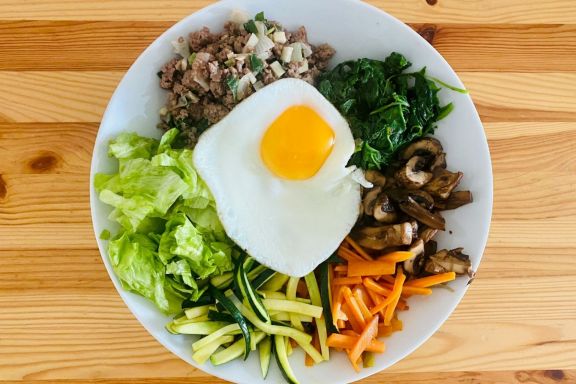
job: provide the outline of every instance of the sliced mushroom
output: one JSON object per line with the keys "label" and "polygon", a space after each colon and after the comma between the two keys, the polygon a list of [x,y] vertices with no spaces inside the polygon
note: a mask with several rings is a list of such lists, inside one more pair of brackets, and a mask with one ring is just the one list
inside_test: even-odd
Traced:
{"label": "sliced mushroom", "polygon": [[419,226],[418,221],[414,220],[412,220],[409,222],[412,227],[412,234],[413,240],[417,239],[418,237],[418,228]]}
{"label": "sliced mushroom", "polygon": [[420,273],[420,265],[419,261],[424,253],[424,248],[425,248],[423,240],[419,239],[414,241],[408,250],[413,253],[413,257],[403,262],[403,267],[406,273],[413,275],[416,275]]}
{"label": "sliced mushroom", "polygon": [[394,189],[392,190],[386,191],[395,202],[401,202],[407,200],[408,197],[410,197],[425,209],[432,209],[435,203],[434,198],[428,193],[422,190],[411,190]]}
{"label": "sliced mushroom", "polygon": [[424,170],[426,163],[426,158],[419,156],[413,156],[396,174],[397,180],[408,189],[418,189],[422,187],[431,180],[432,180],[433,174]]}
{"label": "sliced mushroom", "polygon": [[424,186],[424,190],[430,193],[432,196],[441,198],[442,199],[447,199],[450,195],[452,191],[459,183],[463,177],[463,173],[461,172],[454,173],[440,168],[437,168],[434,172],[434,177]]}
{"label": "sliced mushroom", "polygon": [[424,252],[425,256],[429,256],[434,254],[437,253],[437,242],[433,240],[429,240],[431,241],[426,242],[424,246]]}
{"label": "sliced mushroom", "polygon": [[389,224],[393,223],[397,220],[398,216],[395,208],[388,196],[384,193],[380,193],[376,199],[373,210],[373,215],[376,220],[380,222]]}
{"label": "sliced mushroom", "polygon": [[412,241],[412,226],[408,223],[404,223],[400,224],[377,227],[364,227],[353,232],[352,236],[361,246],[375,250],[381,250],[389,247],[403,245],[409,245]]}
{"label": "sliced mushroom", "polygon": [[442,250],[428,257],[424,267],[425,271],[432,274],[436,274],[454,271],[457,274],[471,274],[471,263],[468,255],[462,253],[463,248],[457,248],[452,250]]}
{"label": "sliced mushroom", "polygon": [[438,230],[433,228],[425,227],[421,226],[421,229],[419,233],[419,238],[420,238],[426,243],[430,241],[437,234]]}
{"label": "sliced mushroom", "polygon": [[443,153],[443,149],[441,143],[437,139],[430,137],[426,137],[414,142],[404,149],[401,156],[405,161],[411,158],[415,155],[431,156],[437,156]]}
{"label": "sliced mushroom", "polygon": [[431,228],[442,230],[445,230],[445,221],[443,217],[438,214],[429,211],[422,207],[418,204],[409,196],[408,199],[399,203],[398,205],[401,210],[407,214],[415,219]]}
{"label": "sliced mushroom", "polygon": [[451,193],[447,200],[440,200],[436,202],[436,206],[441,210],[450,210],[455,209],[467,204],[471,203],[473,200],[472,193],[469,191],[456,191]]}
{"label": "sliced mushroom", "polygon": [[380,186],[382,187],[386,185],[386,178],[383,174],[378,171],[374,170],[369,170],[365,172],[364,176],[366,180],[370,182],[375,186]]}
{"label": "sliced mushroom", "polygon": [[365,193],[363,200],[363,210],[366,215],[372,216],[374,212],[374,208],[375,206],[376,200],[382,190],[381,187],[377,187],[369,190]]}
{"label": "sliced mushroom", "polygon": [[430,168],[433,172],[436,168],[440,168],[444,169],[447,167],[446,158],[446,154],[444,153],[440,153],[435,157],[430,166]]}

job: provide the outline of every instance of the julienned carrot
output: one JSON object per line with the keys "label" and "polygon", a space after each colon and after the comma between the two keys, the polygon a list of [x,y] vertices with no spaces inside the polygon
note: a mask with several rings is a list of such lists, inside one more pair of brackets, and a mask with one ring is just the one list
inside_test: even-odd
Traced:
{"label": "julienned carrot", "polygon": [[374,259],[369,255],[349,236],[348,235],[345,239],[345,240],[362,258],[368,261],[370,261]]}
{"label": "julienned carrot", "polygon": [[455,280],[456,276],[455,272],[447,272],[445,273],[439,274],[409,281],[407,284],[412,287],[417,287],[424,288],[443,283]]}
{"label": "julienned carrot", "polygon": [[429,295],[432,293],[432,289],[428,288],[413,287],[413,286],[404,285],[402,289],[402,295]]}
{"label": "julienned carrot", "polygon": [[[320,351],[320,344],[319,340],[318,333],[319,332],[315,331],[312,336],[312,344],[317,351]],[[308,366],[313,366],[315,363],[313,359],[310,355],[306,353],[305,356],[305,365]]]}
{"label": "julienned carrot", "polygon": [[383,276],[378,280],[381,280],[388,283],[393,285],[395,281],[395,278],[391,276],[387,275]]}
{"label": "julienned carrot", "polygon": [[342,306],[342,312],[344,312],[348,318],[348,322],[353,330],[359,333],[362,332],[363,328],[364,328],[365,324],[360,323],[355,316],[353,316],[347,304],[348,303],[343,303]]}
{"label": "julienned carrot", "polygon": [[379,318],[377,314],[365,327],[359,337],[354,346],[350,351],[350,360],[355,362],[360,358],[361,354],[365,351],[367,347],[373,339],[377,336],[378,332],[378,322]]}
{"label": "julienned carrot", "polygon": [[364,301],[361,296],[361,294],[358,289],[354,289],[352,293],[354,299],[355,299],[365,321],[367,322],[371,321],[373,316],[372,315],[369,309],[366,305]]}
{"label": "julienned carrot", "polygon": [[356,372],[360,372],[361,371],[360,366],[364,365],[363,364],[362,357],[361,355],[358,360],[354,361],[350,358],[350,353],[347,349],[347,353],[353,367]]}
{"label": "julienned carrot", "polygon": [[399,265],[396,275],[396,280],[393,289],[392,295],[394,298],[390,304],[386,308],[384,320],[384,325],[390,325],[395,310],[399,300],[400,300],[400,296],[402,291],[402,287],[405,281],[406,277],[403,272],[403,268]]}
{"label": "julienned carrot", "polygon": [[347,261],[356,260],[360,261],[363,260],[361,257],[352,251],[341,247],[337,250],[337,255],[343,259]]}
{"label": "julienned carrot", "polygon": [[350,277],[356,277],[382,275],[390,275],[394,274],[395,270],[395,264],[393,263],[378,261],[364,261],[352,260],[348,262],[348,266],[347,275]]}
{"label": "julienned carrot", "polygon": [[362,278],[360,277],[336,277],[338,278],[334,278],[333,283],[335,285],[344,285],[344,286],[357,284],[361,284],[362,282]]}
{"label": "julienned carrot", "polygon": [[343,293],[344,299],[348,307],[349,311],[348,316],[350,321],[350,315],[355,318],[355,319],[362,329],[366,327],[366,321],[363,316],[358,303],[352,294],[351,289],[347,286],[343,288]]}
{"label": "julienned carrot", "polygon": [[397,263],[398,262],[402,262],[410,259],[415,255],[411,252],[407,251],[395,251],[397,252],[392,252],[381,256],[377,258],[377,260],[382,261]]}
{"label": "julienned carrot", "polygon": [[400,331],[403,329],[403,325],[402,321],[395,318],[393,318],[391,322],[391,325],[387,326],[382,323],[381,322],[378,326],[378,337],[385,337],[390,336],[393,332]]}
{"label": "julienned carrot", "polygon": [[343,299],[343,295],[342,292],[343,286],[339,286],[333,297],[332,310],[332,316],[334,324],[335,325],[339,328],[340,328],[337,323],[337,320],[339,320],[339,312],[340,314]]}
{"label": "julienned carrot", "polygon": [[334,267],[334,271],[339,272],[343,272],[347,273],[348,269],[349,268],[345,265],[337,265]]}
{"label": "julienned carrot", "polygon": [[369,290],[374,292],[382,296],[387,296],[391,294],[391,290],[382,286],[383,285],[379,284],[371,278],[370,277],[366,277],[362,279],[362,281],[363,285]]}
{"label": "julienned carrot", "polygon": [[409,307],[406,302],[407,301],[401,298],[398,302],[397,306],[396,307],[397,309],[402,311],[410,309],[409,308]]}
{"label": "julienned carrot", "polygon": [[[374,304],[371,308],[380,304],[383,299],[377,294],[372,291],[367,289],[366,291],[372,300]],[[379,311],[382,319],[384,318],[384,311],[383,309]]]}
{"label": "julienned carrot", "polygon": [[[358,335],[354,336],[342,334],[331,334],[327,340],[327,344],[329,347],[345,349],[352,349],[357,340],[359,336]],[[366,351],[370,352],[374,352],[383,353],[385,350],[385,343],[376,339],[372,339],[366,348]]]}

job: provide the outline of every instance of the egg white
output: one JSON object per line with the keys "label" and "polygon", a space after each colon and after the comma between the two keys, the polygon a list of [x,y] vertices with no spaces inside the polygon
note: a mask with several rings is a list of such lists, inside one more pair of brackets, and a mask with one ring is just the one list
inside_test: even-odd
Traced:
{"label": "egg white", "polygon": [[[272,269],[288,275],[300,277],[306,275],[333,253],[354,225],[359,213],[360,199],[360,186],[350,176],[352,169],[345,166],[354,151],[355,143],[347,122],[334,107],[311,85],[301,80],[293,79],[284,79],[275,82],[258,91],[234,108],[225,118],[202,134],[194,151],[193,164],[214,195],[219,217],[229,237],[260,263]],[[271,172],[261,160],[260,143],[270,124],[284,111],[293,105],[305,105],[315,110],[328,124],[334,132],[334,145],[330,154],[318,172],[311,178],[304,180],[288,180],[280,178]]]}

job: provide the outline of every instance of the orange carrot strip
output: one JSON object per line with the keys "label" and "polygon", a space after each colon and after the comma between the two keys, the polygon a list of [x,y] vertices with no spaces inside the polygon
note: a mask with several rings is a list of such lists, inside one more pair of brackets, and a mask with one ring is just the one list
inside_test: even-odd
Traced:
{"label": "orange carrot strip", "polygon": [[[333,322],[335,322],[340,318],[339,315],[341,309],[343,298],[342,290],[343,286],[340,286],[334,296],[333,295],[332,314]],[[339,329],[338,323],[334,323]]]}
{"label": "orange carrot strip", "polygon": [[360,296],[368,308],[372,307],[374,304],[373,300],[372,299],[369,295],[367,289],[363,286],[365,285],[358,285],[358,286],[354,288],[357,289],[359,292]]}
{"label": "orange carrot strip", "polygon": [[347,351],[347,354],[355,371],[358,372],[362,371],[361,370],[360,366],[364,365],[363,364],[362,358],[360,355],[360,358],[356,360],[353,360],[350,355],[349,351]]}
{"label": "orange carrot strip", "polygon": [[334,267],[334,271],[341,272],[346,272],[347,274],[348,267],[345,265],[338,265]]}
{"label": "orange carrot strip", "polygon": [[[333,348],[352,349],[358,338],[358,336],[352,336],[341,334],[331,334],[327,340],[327,345]],[[385,350],[385,344],[381,340],[373,339],[366,348],[366,351],[371,352],[383,353]]]}
{"label": "orange carrot strip", "polygon": [[379,324],[378,329],[378,337],[387,337],[391,335],[393,333],[397,331],[401,331],[403,327],[402,323],[401,321],[396,319],[392,319],[391,325],[386,326],[382,323]]}
{"label": "orange carrot strip", "polygon": [[349,285],[358,284],[362,283],[362,278],[360,277],[338,277],[334,279],[334,285]]}
{"label": "orange carrot strip", "polygon": [[367,276],[384,275],[388,274],[390,275],[395,273],[395,264],[386,262],[374,261],[360,261],[352,260],[348,262],[348,268],[347,273],[349,277],[358,276]]}
{"label": "orange carrot strip", "polygon": [[400,297],[402,291],[402,287],[405,281],[406,277],[403,272],[402,266],[399,266],[396,275],[396,279],[393,290],[391,296],[393,296],[393,300],[386,308],[384,320],[384,325],[390,325],[393,316]]}
{"label": "orange carrot strip", "polygon": [[364,251],[361,246],[357,244],[354,240],[349,237],[351,236],[347,236],[345,239],[352,248],[364,259],[368,261],[374,260],[373,259],[373,258]]}
{"label": "orange carrot strip", "polygon": [[397,308],[399,310],[408,310],[409,308],[405,300],[401,299],[398,301]]}
{"label": "orange carrot strip", "polygon": [[[382,297],[372,291],[367,289],[366,291],[374,303],[374,305],[369,308],[371,309],[381,303],[381,301],[383,301]],[[383,320],[384,316],[385,313],[383,309],[379,311],[381,316],[380,318]]]}
{"label": "orange carrot strip", "polygon": [[358,322],[357,318],[352,315],[347,304],[348,303],[343,303],[342,306],[342,312],[344,312],[348,318],[348,323],[354,331],[360,333],[364,327],[365,324],[361,323]]}
{"label": "orange carrot strip", "polygon": [[363,317],[367,322],[371,321],[373,316],[372,315],[361,296],[360,297],[361,294],[358,289],[355,289],[353,293],[352,293],[355,300],[361,312]]}
{"label": "orange carrot strip", "polygon": [[[312,344],[317,351],[320,351],[320,345],[318,333],[319,332],[315,331],[312,336]],[[315,363],[313,359],[310,355],[306,354],[305,355],[305,365],[309,367],[314,365]]]}
{"label": "orange carrot strip", "polygon": [[357,341],[354,346],[350,351],[350,357],[352,361],[357,361],[370,343],[377,335],[378,331],[378,320],[379,318],[377,314],[366,326],[360,335]]}
{"label": "orange carrot strip", "polygon": [[336,325],[340,331],[340,329],[344,329],[346,326],[346,324],[344,320],[339,319],[336,321]]}
{"label": "orange carrot strip", "polygon": [[348,307],[349,311],[348,317],[350,322],[350,315],[355,318],[356,322],[359,324],[362,329],[366,327],[366,321],[363,316],[361,311],[359,305],[356,300],[353,296],[351,291],[349,287],[345,286],[343,289],[343,293],[344,299]]}
{"label": "orange carrot strip", "polygon": [[337,255],[343,259],[347,261],[355,260],[359,261],[363,260],[362,257],[353,252],[353,251],[343,248],[340,247],[337,252]]}
{"label": "orange carrot strip", "polygon": [[395,263],[402,262],[410,259],[415,255],[411,252],[407,251],[395,251],[397,252],[392,252],[381,256],[377,258],[377,260]]}
{"label": "orange carrot strip", "polygon": [[385,297],[389,296],[391,294],[391,290],[384,287],[380,284],[379,284],[369,277],[365,277],[363,280],[363,284],[368,290],[373,291],[373,292]]}
{"label": "orange carrot strip", "polygon": [[429,295],[432,293],[432,289],[428,288],[413,287],[413,286],[404,285],[402,289],[402,295]]}
{"label": "orange carrot strip", "polygon": [[449,272],[426,277],[413,280],[409,281],[407,285],[414,287],[426,288],[434,285],[443,283],[455,280],[456,276],[455,272]]}
{"label": "orange carrot strip", "polygon": [[380,276],[382,277],[378,280],[382,280],[393,285],[395,281],[395,278],[391,276]]}

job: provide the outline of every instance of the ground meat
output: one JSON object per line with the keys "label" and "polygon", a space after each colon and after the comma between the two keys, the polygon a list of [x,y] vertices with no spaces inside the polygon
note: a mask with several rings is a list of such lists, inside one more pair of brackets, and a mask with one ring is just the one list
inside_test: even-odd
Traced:
{"label": "ground meat", "polygon": [[213,124],[217,122],[227,115],[229,111],[224,105],[220,104],[213,103],[209,103],[204,106],[204,110],[203,115],[209,122]]}
{"label": "ground meat", "polygon": [[[299,78],[314,85],[321,72],[327,68],[329,60],[334,54],[334,50],[328,45],[311,46],[312,54],[307,58],[308,70],[302,73],[298,73],[302,63],[283,63],[280,59],[284,46],[296,42],[308,43],[306,28],[302,27],[293,32],[284,31],[287,39],[286,44],[276,43],[268,58],[254,61],[254,57],[248,57],[253,53],[253,48],[245,46],[251,34],[245,30],[242,24],[227,21],[221,33],[213,33],[206,27],[189,34],[188,42],[191,52],[195,57],[192,63],[186,62],[190,58],[175,57],[163,66],[158,74],[160,78],[160,87],[169,90],[167,106],[168,113],[162,115],[162,122],[159,126],[164,129],[176,127],[182,131],[187,144],[193,147],[197,141],[197,134],[202,131],[209,125],[218,122],[241,100],[236,100],[230,87],[243,76],[252,72],[260,83],[267,85],[277,80],[269,66],[274,61],[280,61],[287,73],[283,77]],[[282,30],[281,25],[273,21],[268,21],[267,27]],[[255,92],[256,85],[247,88],[242,97],[246,97]]]}
{"label": "ground meat", "polygon": [[209,44],[218,39],[218,35],[212,34],[208,27],[204,27],[200,30],[189,34],[189,45],[192,52],[197,52],[201,50]]}
{"label": "ground meat", "polygon": [[302,26],[298,28],[298,30],[291,34],[290,40],[288,41],[293,42],[299,42],[308,43],[307,34],[307,32],[304,26]]}

